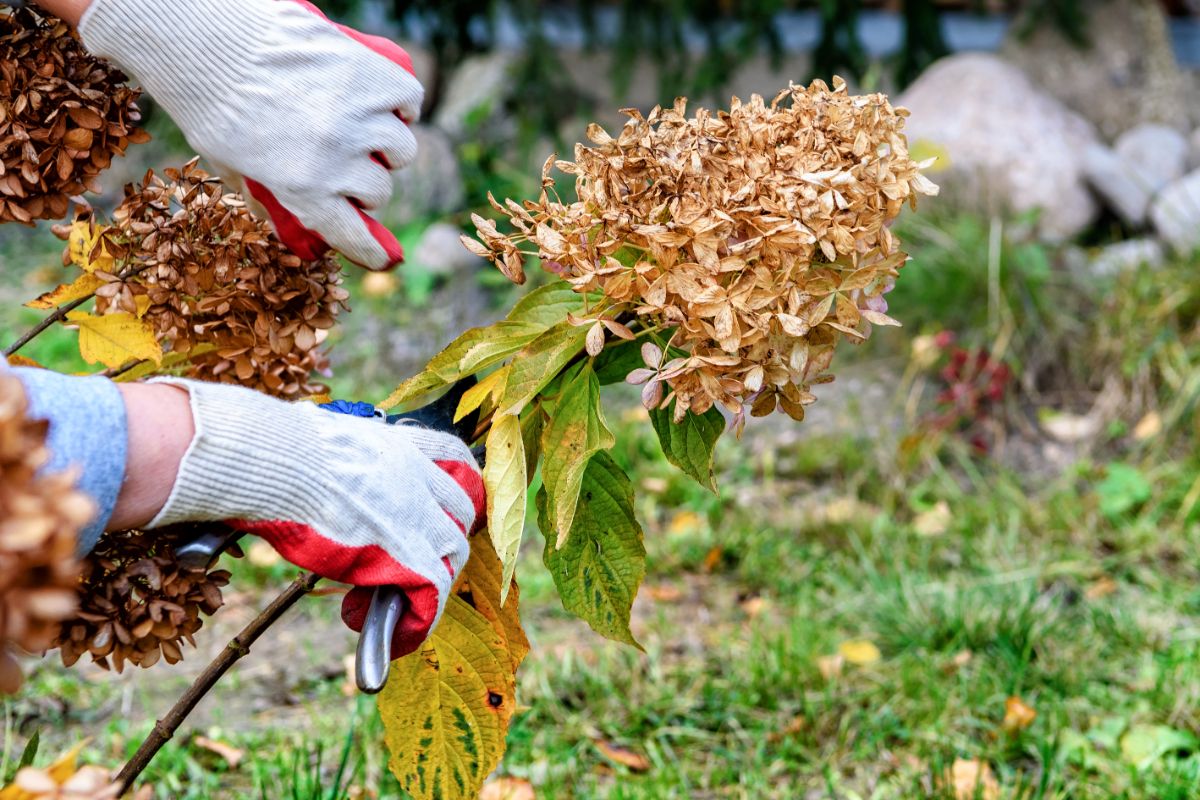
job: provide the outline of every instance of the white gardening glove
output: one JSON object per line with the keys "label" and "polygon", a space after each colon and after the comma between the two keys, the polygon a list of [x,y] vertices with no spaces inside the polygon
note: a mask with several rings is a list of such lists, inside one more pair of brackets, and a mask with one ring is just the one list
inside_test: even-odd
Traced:
{"label": "white gardening glove", "polygon": [[468,536],[484,518],[485,500],[482,478],[468,447],[458,437],[413,425],[388,425],[379,420],[348,415],[370,405],[335,403],[344,413],[334,413],[307,402],[288,403],[242,387],[173,378],[153,379],[189,391],[195,432],[167,502],[148,528],[184,521],[221,521],[265,539],[289,562],[327,578],[361,587],[350,591],[343,604],[343,619],[355,630],[361,629],[373,586],[400,586],[409,602],[392,639],[392,657],[413,651],[429,634],[443,610],[453,583],[469,556]]}
{"label": "white gardening glove", "polygon": [[228,182],[261,205],[282,241],[302,258],[315,258],[331,247],[362,266],[377,270],[393,266],[404,258],[396,236],[364,212],[385,205],[393,190],[390,171],[409,165],[416,155],[416,141],[406,124],[418,118],[423,95],[407,53],[393,42],[336,25],[305,0],[92,0],[79,25],[80,36],[91,53],[109,59],[136,79],[179,125],[189,142]]}

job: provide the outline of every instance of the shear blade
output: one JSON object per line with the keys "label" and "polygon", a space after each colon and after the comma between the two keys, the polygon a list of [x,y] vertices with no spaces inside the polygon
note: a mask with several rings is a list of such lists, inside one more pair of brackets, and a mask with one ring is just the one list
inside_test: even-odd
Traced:
{"label": "shear blade", "polygon": [[355,676],[358,689],[366,694],[375,694],[383,689],[387,680],[390,663],[391,642],[396,627],[404,611],[405,597],[400,589],[388,585],[375,588],[362,629],[357,647]]}

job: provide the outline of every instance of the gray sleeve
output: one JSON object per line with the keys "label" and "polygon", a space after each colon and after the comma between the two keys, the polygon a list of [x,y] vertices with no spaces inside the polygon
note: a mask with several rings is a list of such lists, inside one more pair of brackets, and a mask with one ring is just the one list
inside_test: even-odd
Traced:
{"label": "gray sleeve", "polygon": [[98,516],[80,533],[79,551],[84,554],[92,549],[113,513],[125,474],[128,443],[127,421],[123,399],[115,384],[106,378],[67,376],[48,370],[32,368],[14,368],[13,372],[23,381],[30,404],[29,417],[50,420],[48,445],[52,458],[44,470],[55,473],[73,466],[81,472],[77,487],[95,500],[99,508]]}

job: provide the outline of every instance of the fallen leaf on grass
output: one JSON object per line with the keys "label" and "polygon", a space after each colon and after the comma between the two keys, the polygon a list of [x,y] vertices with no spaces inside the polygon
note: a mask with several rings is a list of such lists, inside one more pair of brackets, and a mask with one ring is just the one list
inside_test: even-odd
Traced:
{"label": "fallen leaf on grass", "polygon": [[862,639],[858,640],[849,640],[841,643],[838,648],[838,654],[849,663],[861,666],[875,663],[881,659],[881,654],[877,646],[869,640]]}
{"label": "fallen leaf on grass", "polygon": [[1105,597],[1114,593],[1118,587],[1117,583],[1111,578],[1107,576],[1103,576],[1090,584],[1086,589],[1084,595],[1085,599],[1092,601]]}
{"label": "fallen leaf on grass", "polygon": [[1003,730],[1011,735],[1023,730],[1031,725],[1036,718],[1037,714],[1036,710],[1024,702],[1020,697],[1011,696],[1005,700],[1005,713],[1002,723]]}
{"label": "fallen leaf on grass", "polygon": [[943,778],[954,793],[955,800],[997,800],[1000,796],[1000,787],[988,763],[975,759],[956,759]]}
{"label": "fallen leaf on grass", "polygon": [[964,649],[954,654],[946,665],[941,670],[946,674],[953,674],[965,667],[973,659],[973,652],[967,649]]}
{"label": "fallen leaf on grass", "polygon": [[364,294],[371,297],[386,297],[392,295],[398,287],[398,281],[394,274],[386,272],[370,272],[362,279],[362,289]]}
{"label": "fallen leaf on grass", "polygon": [[806,726],[807,722],[803,715],[799,714],[792,718],[786,726],[780,730],[769,733],[767,738],[769,742],[775,743],[800,733]]}
{"label": "fallen leaf on grass", "polygon": [[721,563],[724,553],[723,548],[719,546],[713,546],[706,554],[703,561],[703,571],[710,573],[714,572]]}
{"label": "fallen leaf on grass", "polygon": [[246,551],[247,561],[251,564],[258,567],[271,567],[281,562],[282,558],[274,548],[264,540],[256,539],[250,543]]}
{"label": "fallen leaf on grass", "polygon": [[245,755],[244,751],[227,743],[202,736],[198,736],[192,741],[196,746],[209,751],[219,756],[232,769],[236,769],[243,759]]}
{"label": "fallen leaf on grass", "polygon": [[667,584],[661,584],[645,587],[646,593],[653,599],[659,602],[670,603],[676,602],[683,598],[684,594],[682,590],[675,586]]}
{"label": "fallen leaf on grass", "polygon": [[482,788],[478,800],[536,800],[536,794],[530,782],[523,779],[508,777],[499,777],[488,781]]}
{"label": "fallen leaf on grass", "polygon": [[690,533],[699,529],[701,525],[701,519],[699,515],[690,511],[682,511],[675,514],[670,521],[667,532],[671,535],[681,535]]}
{"label": "fallen leaf on grass", "polygon": [[1134,439],[1138,441],[1144,441],[1152,438],[1158,435],[1162,429],[1162,421],[1161,417],[1157,411],[1150,411],[1137,423],[1132,432]]}
{"label": "fallen leaf on grass", "polygon": [[841,675],[845,661],[844,657],[839,654],[821,656],[816,659],[816,664],[820,673],[825,680],[830,680]]}
{"label": "fallen leaf on grass", "polygon": [[913,528],[918,535],[926,537],[933,537],[942,535],[946,533],[952,519],[952,515],[948,503],[941,499],[932,507],[916,515],[913,522]]}
{"label": "fallen leaf on grass", "polygon": [[600,753],[610,760],[626,767],[634,772],[646,772],[652,766],[646,757],[628,748],[614,744],[598,738],[593,738],[593,742]]}
{"label": "fallen leaf on grass", "polygon": [[756,596],[747,599],[740,604],[743,611],[749,618],[754,619],[761,615],[761,613],[770,607],[770,602],[765,598],[760,596]]}

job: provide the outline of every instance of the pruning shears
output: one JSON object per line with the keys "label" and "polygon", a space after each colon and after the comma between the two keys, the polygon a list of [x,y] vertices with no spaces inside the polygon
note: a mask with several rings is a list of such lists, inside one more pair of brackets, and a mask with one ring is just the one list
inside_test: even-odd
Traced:
{"label": "pruning shears", "polygon": [[[393,586],[375,587],[356,649],[355,676],[358,689],[371,695],[384,689],[389,671],[391,642],[396,626],[406,610],[407,599],[401,590]],[[474,411],[456,422],[454,418],[463,393],[476,382],[473,377],[458,381],[448,392],[425,406],[400,414],[386,416],[375,410],[374,417],[388,424],[414,424],[454,434],[470,444],[476,429],[479,414]],[[222,554],[245,534],[231,527],[217,525],[175,546],[175,553],[180,565],[187,569],[209,569]],[[483,447],[477,447],[471,452],[482,465]]]}

